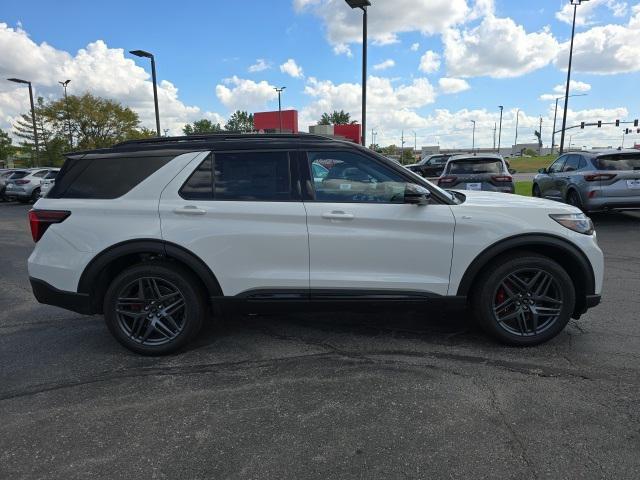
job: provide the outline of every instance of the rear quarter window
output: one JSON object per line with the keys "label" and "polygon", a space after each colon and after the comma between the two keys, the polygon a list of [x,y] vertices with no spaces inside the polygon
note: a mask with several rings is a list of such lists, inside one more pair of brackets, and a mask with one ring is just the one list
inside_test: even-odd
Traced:
{"label": "rear quarter window", "polygon": [[127,157],[80,159],[68,160],[57,176],[55,185],[47,197],[52,198],[114,199],[123,196],[174,158],[173,156],[151,156],[131,158]]}

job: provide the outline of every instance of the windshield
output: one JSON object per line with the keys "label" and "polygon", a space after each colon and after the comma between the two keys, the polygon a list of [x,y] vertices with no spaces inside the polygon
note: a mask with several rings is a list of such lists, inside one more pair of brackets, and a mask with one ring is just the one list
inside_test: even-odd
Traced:
{"label": "windshield", "polygon": [[597,166],[599,170],[608,170],[625,171],[640,170],[640,153],[636,154],[631,154],[602,156],[597,159]]}
{"label": "windshield", "polygon": [[497,173],[496,174],[504,173],[502,161],[494,159],[474,159],[472,160],[462,160],[454,161],[449,164],[448,173],[460,175]]}

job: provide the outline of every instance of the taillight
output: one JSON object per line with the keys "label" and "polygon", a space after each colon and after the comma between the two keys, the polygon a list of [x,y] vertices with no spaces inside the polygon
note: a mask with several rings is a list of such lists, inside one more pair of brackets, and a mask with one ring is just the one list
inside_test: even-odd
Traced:
{"label": "taillight", "polygon": [[457,177],[455,176],[445,176],[438,179],[438,185],[450,185],[457,181]]}
{"label": "taillight", "polygon": [[492,176],[492,179],[497,182],[512,182],[512,180],[513,180],[511,176],[502,175],[495,175],[497,176]]}
{"label": "taillight", "polygon": [[29,221],[32,235],[34,242],[38,242],[42,237],[48,227],[53,224],[62,222],[70,216],[71,212],[67,211],[45,210],[33,210],[33,209],[28,212]]}
{"label": "taillight", "polygon": [[605,181],[610,180],[616,177],[618,175],[614,174],[586,174],[588,175],[584,175],[585,180],[590,182],[595,181]]}
{"label": "taillight", "polygon": [[17,180],[14,182],[18,185],[22,185],[29,184],[30,182],[30,180],[19,179],[21,180]]}

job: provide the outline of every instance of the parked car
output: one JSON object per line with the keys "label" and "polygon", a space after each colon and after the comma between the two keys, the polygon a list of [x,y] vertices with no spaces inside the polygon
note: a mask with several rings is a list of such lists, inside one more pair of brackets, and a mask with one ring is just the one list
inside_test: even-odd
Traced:
{"label": "parked car", "polygon": [[608,210],[640,209],[640,152],[636,150],[610,150],[606,151],[569,153],[560,156],[549,168],[540,170],[533,180],[532,196],[546,198],[570,204],[586,212]]}
{"label": "parked car", "polygon": [[[104,314],[107,326],[118,341],[134,352],[151,355],[168,354],[190,343],[211,311],[215,317],[230,311],[256,312],[305,308],[350,309],[438,310],[446,306],[469,306],[484,329],[505,343],[529,347],[555,337],[569,321],[599,303],[603,280],[603,258],[590,219],[574,207],[550,201],[490,192],[448,192],[380,155],[353,143],[314,135],[251,135],[221,134],[195,138],[164,138],[129,141],[107,149],[69,154],[53,188],[28,213],[35,248],[27,263],[34,294],[39,301],[85,314]],[[315,165],[332,165],[324,177],[313,172]]]}
{"label": "parked car", "polygon": [[55,182],[56,177],[60,170],[51,170],[42,180],[40,187],[40,197],[46,196],[47,192],[51,189]]}
{"label": "parked car", "polygon": [[512,175],[515,171],[509,171],[508,165],[502,157],[497,155],[461,155],[450,158],[446,165],[443,174],[438,180],[438,185],[443,188],[461,190],[467,190],[490,191],[506,193],[515,193],[515,186]]}
{"label": "parked car", "polygon": [[11,199],[15,198],[22,203],[34,202],[40,197],[41,185],[43,178],[51,172],[56,172],[60,169],[44,168],[36,168],[30,170],[27,175],[17,179],[11,178],[7,181],[5,196]]}
{"label": "parked car", "polygon": [[6,193],[6,187],[9,181],[21,179],[30,173],[29,170],[13,169],[3,172],[0,176],[0,200],[5,201],[9,201],[10,199]]}
{"label": "parked car", "polygon": [[439,177],[442,173],[446,164],[450,157],[449,155],[437,154],[423,158],[419,163],[405,166],[410,170],[426,178],[434,178]]}

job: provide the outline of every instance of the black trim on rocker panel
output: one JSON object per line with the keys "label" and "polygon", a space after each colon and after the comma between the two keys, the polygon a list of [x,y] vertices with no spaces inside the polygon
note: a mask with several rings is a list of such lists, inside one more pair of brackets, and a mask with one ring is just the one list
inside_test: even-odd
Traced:
{"label": "black trim on rocker panel", "polygon": [[198,257],[179,246],[162,240],[149,239],[145,240],[133,240],[120,243],[108,248],[96,256],[83,271],[79,282],[78,293],[92,294],[96,282],[104,270],[110,263],[128,255],[147,253],[174,258],[183,263],[192,270],[204,284],[210,296],[221,296],[222,292],[219,282],[206,264]]}
{"label": "black trim on rocker panel", "polygon": [[55,306],[82,314],[90,314],[94,313],[91,308],[90,298],[88,294],[78,293],[59,290],[46,282],[42,280],[31,277],[29,278],[33,293],[38,302],[43,304]]}
{"label": "black trim on rocker panel", "polygon": [[487,264],[497,256],[509,250],[516,249],[531,249],[537,247],[550,247],[561,249],[563,253],[570,256],[573,261],[577,262],[585,279],[586,295],[592,295],[595,291],[595,277],[592,266],[587,258],[578,248],[568,241],[562,238],[551,235],[529,234],[525,234],[512,237],[501,241],[485,249],[471,264],[466,270],[459,287],[457,294],[461,296],[467,296],[470,292],[473,282],[477,276]]}

